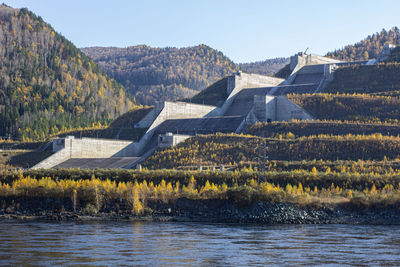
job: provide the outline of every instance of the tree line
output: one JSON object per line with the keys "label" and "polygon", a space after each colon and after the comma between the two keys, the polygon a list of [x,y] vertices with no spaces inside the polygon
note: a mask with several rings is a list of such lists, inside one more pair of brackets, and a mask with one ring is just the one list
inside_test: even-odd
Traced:
{"label": "tree line", "polygon": [[95,47],[83,48],[82,51],[95,60],[108,74],[126,87],[138,100],[141,104],[153,104],[157,101],[172,100],[191,97],[199,91],[227,75],[231,74],[238,71],[240,68],[222,53],[205,45],[200,45],[192,47],[180,48],[154,48],[144,45],[138,45],[125,48],[105,47]]}
{"label": "tree line", "polygon": [[379,58],[378,57],[382,50],[384,45],[388,43],[396,45],[400,45],[400,31],[398,27],[394,27],[389,30],[382,29],[381,31],[376,33],[369,36],[363,40],[353,45],[348,45],[341,49],[336,50],[332,52],[327,53],[326,56],[327,56],[346,61],[366,60]]}
{"label": "tree line", "polygon": [[0,27],[0,55],[3,60],[0,75],[0,136],[8,136],[20,138],[24,140],[41,140],[52,134],[74,128],[91,126],[95,124],[107,124],[113,119],[131,109],[135,104],[135,100],[129,96],[121,84],[106,76],[99,68],[96,63],[84,54],[69,41],[58,33],[48,24],[27,9],[15,9],[2,5],[0,9],[1,22]]}

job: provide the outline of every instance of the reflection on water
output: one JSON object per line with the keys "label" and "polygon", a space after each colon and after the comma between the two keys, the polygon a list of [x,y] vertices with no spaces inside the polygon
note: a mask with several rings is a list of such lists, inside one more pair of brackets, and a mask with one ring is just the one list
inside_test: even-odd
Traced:
{"label": "reflection on water", "polygon": [[327,265],[385,265],[400,266],[400,226],[364,226],[342,225],[279,225],[273,226],[185,223],[90,223],[85,224],[71,223],[36,223],[0,222],[0,265],[65,265],[73,263],[89,265],[144,265],[148,266],[161,265],[227,265],[231,266],[264,265]]}

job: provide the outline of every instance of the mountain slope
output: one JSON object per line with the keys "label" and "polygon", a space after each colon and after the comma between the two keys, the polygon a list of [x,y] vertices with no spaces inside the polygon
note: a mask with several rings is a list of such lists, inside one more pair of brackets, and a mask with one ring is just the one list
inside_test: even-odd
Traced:
{"label": "mountain slope", "polygon": [[366,93],[391,96],[400,96],[400,46],[396,46],[390,53],[385,61],[372,65],[355,65],[338,68],[335,72],[334,79],[324,88],[323,92],[334,93],[347,93],[351,94],[356,93]]}
{"label": "mountain slope", "polygon": [[249,63],[240,63],[239,66],[244,72],[265,75],[273,75],[275,74],[289,63],[289,58],[275,58],[273,59],[268,59],[264,61],[253,62]]}
{"label": "mountain slope", "polygon": [[183,48],[154,48],[144,45],[139,45],[125,48],[107,47],[90,47],[81,49],[84,53],[92,58],[105,70],[107,74],[114,78],[121,83],[143,104],[152,104],[156,101],[172,100],[191,97],[200,90],[215,82],[219,79],[227,75],[240,70],[238,66],[220,52],[205,45]]}
{"label": "mountain slope", "polygon": [[27,139],[43,139],[50,134],[72,128],[89,126],[93,124],[105,123],[129,110],[134,104],[123,87],[114,80],[107,77],[98,67],[94,61],[89,58],[62,36],[54,31],[52,27],[27,9],[15,9],[1,4],[0,12],[0,136],[12,136]]}
{"label": "mountain slope", "polygon": [[400,31],[398,27],[394,27],[387,32],[384,28],[380,33],[376,33],[353,45],[348,45],[341,49],[336,50],[332,52],[327,53],[326,57],[327,56],[341,60],[351,61],[372,59],[376,59],[379,55],[383,48],[384,44],[388,43],[396,45],[400,45]]}
{"label": "mountain slope", "polygon": [[217,106],[222,106],[228,96],[227,91],[228,82],[228,78],[226,77],[218,81],[209,86],[191,98],[189,99],[184,99],[183,101],[200,104],[210,105]]}

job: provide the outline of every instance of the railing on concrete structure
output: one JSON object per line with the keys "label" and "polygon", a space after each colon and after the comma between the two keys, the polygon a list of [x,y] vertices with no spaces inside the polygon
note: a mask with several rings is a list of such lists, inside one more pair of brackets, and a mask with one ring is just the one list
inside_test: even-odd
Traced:
{"label": "railing on concrete structure", "polygon": [[177,169],[180,170],[185,170],[204,171],[233,171],[239,166],[235,165],[189,165],[187,166],[178,166]]}

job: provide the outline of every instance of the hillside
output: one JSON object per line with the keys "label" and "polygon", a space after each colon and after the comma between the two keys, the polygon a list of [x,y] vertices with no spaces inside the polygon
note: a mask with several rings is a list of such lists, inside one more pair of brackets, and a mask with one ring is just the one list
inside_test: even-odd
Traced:
{"label": "hillside", "polygon": [[[355,65],[338,68],[335,72],[333,81],[328,84],[323,91],[329,93],[366,93],[382,95],[400,96],[400,47],[398,46],[391,51],[387,59],[374,65]],[[395,27],[388,31],[382,30],[381,33],[377,33],[354,45],[347,46],[341,50],[326,54],[339,59],[348,60],[363,60],[371,58],[377,59],[385,44],[393,44],[400,45],[399,29]]]}
{"label": "hillside", "polygon": [[327,53],[326,56],[338,59],[340,60],[351,61],[361,60],[376,59],[379,55],[383,48],[384,44],[389,43],[389,44],[400,45],[400,31],[398,27],[394,27],[388,31],[384,29],[380,32],[369,36],[363,40],[352,45],[348,45],[341,49],[336,50],[332,52]]}
{"label": "hillside", "polygon": [[[362,160],[382,160],[389,159],[391,160],[400,158],[400,137],[376,135],[347,135],[343,136],[339,135],[335,136],[323,135],[293,138],[262,138],[262,137],[231,134],[218,134],[214,135],[200,135],[186,140],[175,147],[168,148],[158,151],[144,163],[144,166],[152,169],[169,168],[176,168],[188,166],[209,165],[213,166],[224,165],[233,165],[258,164],[264,152],[268,155],[268,160],[302,161],[317,160],[349,160],[353,161]],[[266,150],[262,149],[266,146]]]}
{"label": "hillside", "polygon": [[365,94],[355,94],[351,95],[347,94],[298,94],[296,95],[288,95],[289,99],[305,109],[312,114],[319,120],[328,120],[351,121],[374,123],[382,123],[386,122],[398,124],[400,116],[400,100],[398,97],[384,96],[377,96]]}
{"label": "hillside", "polygon": [[48,135],[69,129],[104,124],[129,110],[134,106],[134,102],[126,92],[123,86],[106,76],[98,67],[95,62],[86,56],[69,41],[59,34],[48,24],[27,9],[14,9],[1,4],[0,9],[0,56],[1,60],[0,71],[0,136],[10,136],[20,138],[24,140],[32,139],[36,140],[45,139]]}
{"label": "hillside", "polygon": [[371,65],[351,66],[339,68],[335,72],[333,81],[326,86],[323,91],[329,93],[375,93],[387,95],[399,95],[400,85],[400,63],[396,62],[396,55],[391,55],[390,62],[381,63],[377,65]]}
{"label": "hillside", "polygon": [[139,45],[125,48],[107,47],[90,47],[81,49],[84,53],[92,58],[105,70],[107,74],[114,78],[125,86],[136,98],[141,104],[152,104],[156,101],[172,100],[186,98],[193,96],[200,90],[215,82],[223,77],[239,70],[238,66],[220,52],[205,45],[183,48],[154,48],[144,45]]}
{"label": "hillside", "polygon": [[253,62],[249,63],[242,63],[238,64],[241,70],[248,73],[252,73],[271,76],[275,74],[280,70],[287,64],[289,63],[289,58],[276,58],[272,59],[268,59],[264,61]]}
{"label": "hillside", "polygon": [[307,137],[317,135],[346,135],[350,134],[355,135],[363,135],[380,134],[390,136],[400,136],[400,126],[398,125],[377,123],[345,122],[335,120],[333,121],[297,121],[283,122],[261,123],[257,123],[249,127],[246,131],[246,133],[257,136],[272,138],[293,138],[303,136]]}

